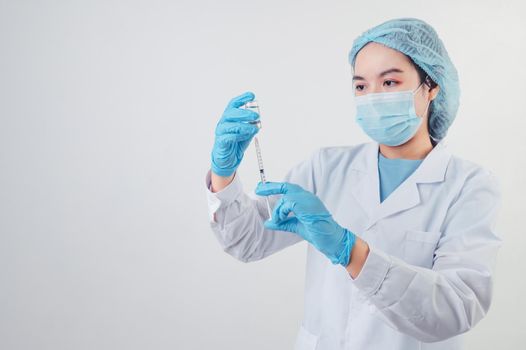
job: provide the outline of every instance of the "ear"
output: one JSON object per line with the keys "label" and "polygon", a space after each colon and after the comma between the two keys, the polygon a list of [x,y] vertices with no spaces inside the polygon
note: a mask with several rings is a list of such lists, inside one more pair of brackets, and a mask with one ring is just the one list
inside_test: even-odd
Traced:
{"label": "ear", "polygon": [[438,85],[435,86],[435,87],[429,90],[430,96],[430,101],[434,100],[437,96],[440,90],[440,86]]}

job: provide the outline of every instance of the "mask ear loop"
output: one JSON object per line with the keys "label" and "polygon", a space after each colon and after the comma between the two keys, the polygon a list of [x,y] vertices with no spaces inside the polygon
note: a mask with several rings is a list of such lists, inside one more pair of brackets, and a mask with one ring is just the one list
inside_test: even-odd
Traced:
{"label": "mask ear loop", "polygon": [[[423,115],[427,115],[426,114],[431,103],[431,101],[428,101],[428,103],[424,112]],[[423,117],[424,116],[420,117],[423,118]]]}
{"label": "mask ear loop", "polygon": [[[413,91],[413,95],[415,95],[418,90],[422,87],[422,84],[423,86],[425,82],[428,77],[427,75],[426,77],[422,83]],[[424,112],[423,115],[427,115],[426,114],[431,103],[431,101],[428,101],[428,103]],[[423,118],[423,116],[418,116],[421,118]]]}
{"label": "mask ear loop", "polygon": [[[434,137],[430,135],[431,142],[434,148],[439,142],[441,141],[439,139],[435,139]],[[415,94],[420,88],[426,82],[429,77],[427,74],[426,77],[422,83],[414,90],[413,94]],[[427,112],[432,101],[433,100],[429,100],[423,115],[427,115],[426,114]],[[423,116],[422,117],[418,116],[421,118],[423,118]],[[430,87],[430,89],[429,92],[431,89]]]}

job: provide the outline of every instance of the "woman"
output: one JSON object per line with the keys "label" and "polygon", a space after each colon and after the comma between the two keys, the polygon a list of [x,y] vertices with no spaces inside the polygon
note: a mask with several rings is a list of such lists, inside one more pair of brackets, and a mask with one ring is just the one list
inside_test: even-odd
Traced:
{"label": "woman", "polygon": [[[492,294],[492,276],[496,255],[501,241],[493,229],[500,202],[498,185],[491,172],[473,163],[451,155],[443,140],[458,108],[459,93],[457,73],[441,41],[430,25],[418,19],[394,19],[368,30],[354,41],[348,58],[352,67],[357,123],[374,141],[353,146],[321,148],[289,171],[283,183],[259,183],[255,192],[262,197],[253,200],[243,192],[240,180],[235,174],[245,150],[258,129],[246,121],[258,119],[257,113],[238,108],[255,97],[249,92],[237,97],[230,102],[217,126],[211,166],[207,179],[211,226],[225,251],[244,262],[259,260],[299,241],[306,240],[308,244],[304,317],[296,343],[296,349],[461,349],[462,334],[477,324],[489,310]],[[270,196],[274,210],[269,221],[264,196]]]}

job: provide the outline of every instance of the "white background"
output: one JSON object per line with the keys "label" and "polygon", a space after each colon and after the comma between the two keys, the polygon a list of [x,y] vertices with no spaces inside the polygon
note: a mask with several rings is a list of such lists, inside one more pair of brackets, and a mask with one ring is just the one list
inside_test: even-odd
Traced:
{"label": "white background", "polygon": [[[280,181],[288,169],[319,147],[360,143],[368,140],[355,123],[347,54],[355,37],[372,26],[395,17],[419,17],[436,28],[458,70],[462,89],[461,106],[447,138],[452,153],[490,168],[500,179],[504,201],[497,228],[505,240],[498,261],[493,305],[487,317],[467,335],[467,349],[518,349],[525,345],[526,284],[525,279],[525,189],[526,9],[522,1],[233,1],[12,1],[0,0],[0,349],[291,349],[302,315],[305,244],[298,244],[257,263],[243,264],[223,252],[209,228],[204,180],[209,164],[215,126],[230,98],[246,91],[254,91],[262,107],[261,143],[269,180]],[[252,193],[259,178],[252,145],[239,171],[246,191]]]}

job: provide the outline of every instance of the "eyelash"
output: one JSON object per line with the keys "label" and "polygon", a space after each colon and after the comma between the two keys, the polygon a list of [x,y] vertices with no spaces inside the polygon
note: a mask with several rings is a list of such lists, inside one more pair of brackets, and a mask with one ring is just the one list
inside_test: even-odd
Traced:
{"label": "eyelash", "polygon": [[[388,87],[392,87],[396,85],[397,83],[398,85],[398,82],[394,80],[386,80],[385,79],[384,84],[388,82],[393,84],[388,85]],[[363,89],[364,85],[356,85],[355,88],[355,90],[359,91],[363,91]],[[359,88],[362,88],[362,90],[359,90]]]}

